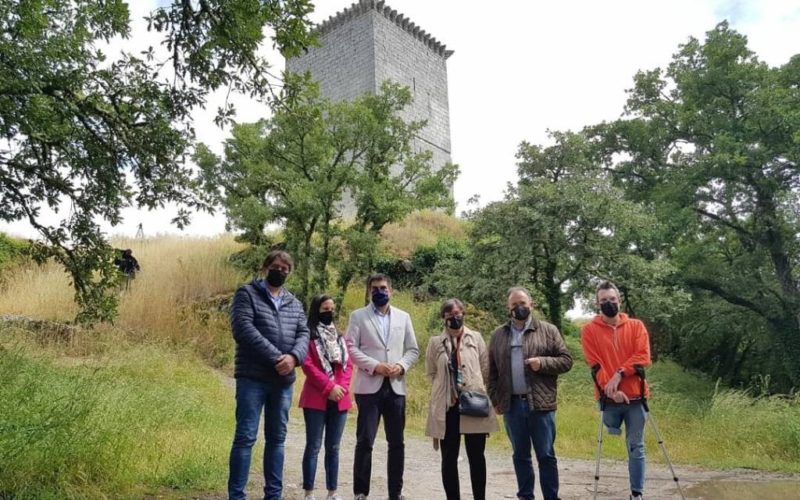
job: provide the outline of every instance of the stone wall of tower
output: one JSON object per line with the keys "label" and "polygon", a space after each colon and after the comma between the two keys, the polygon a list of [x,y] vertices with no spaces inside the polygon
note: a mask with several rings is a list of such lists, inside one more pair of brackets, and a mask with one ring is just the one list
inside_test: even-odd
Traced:
{"label": "stone wall of tower", "polygon": [[320,46],[308,48],[308,53],[286,60],[286,70],[296,73],[310,72],[314,80],[319,81],[321,93],[324,97],[336,101],[353,99],[367,92],[375,92],[375,46],[373,38],[373,23],[374,11],[367,11],[356,16],[332,30],[322,33],[319,37]]}
{"label": "stone wall of tower", "polygon": [[408,120],[427,120],[427,126],[420,131],[414,145],[417,150],[431,150],[433,154],[433,164],[436,169],[451,161],[451,151],[446,60],[443,56],[381,13],[373,12],[373,27],[375,47],[375,80],[378,87],[387,80],[399,83],[410,88],[414,99],[412,103],[404,112],[404,118]]}

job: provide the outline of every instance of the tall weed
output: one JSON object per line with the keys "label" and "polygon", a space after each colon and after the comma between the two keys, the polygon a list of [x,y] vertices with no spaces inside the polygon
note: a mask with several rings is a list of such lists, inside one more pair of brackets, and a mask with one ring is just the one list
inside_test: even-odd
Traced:
{"label": "tall weed", "polygon": [[143,485],[152,487],[215,488],[224,481],[227,466],[225,459],[233,426],[230,396],[218,377],[187,352],[173,353],[148,345],[113,348],[98,357],[81,358],[65,357],[55,350],[32,344],[23,333],[1,329],[0,335],[0,436],[0,493],[20,498],[102,497],[111,494],[117,495]]}

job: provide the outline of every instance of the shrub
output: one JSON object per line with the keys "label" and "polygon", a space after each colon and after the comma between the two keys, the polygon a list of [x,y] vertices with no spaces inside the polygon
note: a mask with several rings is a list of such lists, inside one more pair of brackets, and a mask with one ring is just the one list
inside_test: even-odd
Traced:
{"label": "shrub", "polygon": [[465,242],[448,238],[441,238],[433,246],[423,246],[416,249],[409,259],[398,259],[390,257],[385,257],[376,263],[376,270],[389,275],[392,279],[395,287],[402,288],[409,288],[413,290],[418,299],[440,296],[443,292],[429,277],[433,274],[437,266],[444,262],[463,259],[467,251]]}
{"label": "shrub", "polygon": [[[23,257],[28,246],[26,242],[11,237],[3,233],[0,233],[0,273],[13,265]],[[2,276],[0,274],[0,280],[2,280]]]}

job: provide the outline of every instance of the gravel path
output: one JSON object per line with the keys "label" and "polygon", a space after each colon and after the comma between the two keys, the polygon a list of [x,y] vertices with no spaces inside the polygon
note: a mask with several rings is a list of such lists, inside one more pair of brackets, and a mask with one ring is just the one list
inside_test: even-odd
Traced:
{"label": "gravel path", "polygon": [[[404,496],[411,500],[445,499],[440,473],[440,455],[432,449],[430,440],[407,435],[404,483]],[[289,424],[289,434],[286,445],[284,492],[286,500],[302,500],[303,496],[300,467],[305,439],[301,418],[294,415]],[[591,499],[595,464],[592,460],[559,459],[560,493],[562,499]],[[516,483],[510,453],[487,448],[486,454],[488,471],[487,499],[515,499]],[[691,486],[710,481],[727,481],[731,480],[749,482],[779,481],[789,479],[798,480],[787,475],[764,473],[744,470],[712,471],[681,466],[676,470],[685,493]],[[598,497],[605,499],[628,499],[627,463],[617,461],[602,461],[601,466],[601,477]],[[646,487],[648,499],[672,499],[680,497],[666,466],[655,464],[649,467]],[[355,442],[354,418],[343,437],[340,459],[340,476],[339,491],[345,499],[352,498],[352,464]],[[373,471],[371,499],[386,499],[386,444],[380,431],[373,452]],[[462,497],[467,499],[472,497],[466,458],[462,445],[462,458],[459,463]],[[260,472],[251,473],[249,498],[260,498],[263,477]],[[319,488],[324,487],[323,450],[319,457],[316,483],[318,498],[324,499],[326,492]],[[763,500],[771,498],[790,498],[785,496],[760,495],[751,497]],[[686,498],[705,498],[688,493]],[[536,497],[542,499],[537,482]],[[736,496],[741,499],[750,497]]]}
{"label": "gravel path", "polygon": [[[763,472],[748,470],[708,470],[679,465],[676,471],[687,498],[713,500],[732,498],[739,500],[777,500],[787,498],[800,498],[800,494],[785,496],[787,491],[800,491],[800,477],[796,475]],[[440,453],[433,450],[430,439],[407,434],[405,440],[405,452],[404,497],[409,500],[439,500],[445,498],[440,472]],[[290,418],[285,454],[284,495],[285,500],[303,500],[301,465],[305,439],[302,415],[294,411]],[[563,500],[592,499],[595,461],[559,458],[560,495]],[[515,499],[516,483],[510,452],[487,447],[487,484],[486,499]],[[603,460],[601,466],[598,499],[627,499],[629,494],[627,462]],[[346,500],[352,498],[352,466],[355,443],[355,408],[351,411],[342,441],[340,455],[339,492]],[[646,494],[648,500],[681,498],[666,465],[648,463]],[[386,458],[387,450],[383,433],[380,429],[373,452],[373,467],[370,499],[384,500],[387,494]],[[263,478],[259,464],[254,464],[248,485],[248,497],[254,499],[262,498]],[[465,500],[472,497],[464,445],[459,463],[462,496]],[[318,499],[324,500],[324,449],[319,454],[316,481]],[[729,493],[714,493],[715,489],[705,486],[719,484],[743,484],[734,497]],[[196,494],[189,497],[207,500],[224,500],[225,494]],[[773,493],[758,487],[750,493],[745,486],[768,484],[780,485]],[[234,380],[224,376],[226,385],[233,388],[235,384]],[[649,454],[660,453],[659,449],[648,449]],[[254,452],[254,462],[260,462],[260,457]],[[541,498],[537,480],[536,498]],[[604,433],[604,440],[613,438]]]}

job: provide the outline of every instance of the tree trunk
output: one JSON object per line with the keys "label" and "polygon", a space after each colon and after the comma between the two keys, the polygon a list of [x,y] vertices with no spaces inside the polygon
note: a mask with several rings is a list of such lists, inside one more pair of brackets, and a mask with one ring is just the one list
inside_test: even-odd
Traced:
{"label": "tree trunk", "polygon": [[316,286],[320,293],[327,293],[328,285],[329,285],[328,280],[327,265],[330,258],[330,243],[332,236],[330,225],[331,219],[331,213],[326,213],[322,229],[322,249],[317,260],[316,277]]}
{"label": "tree trunk", "polygon": [[544,287],[543,291],[548,305],[548,317],[550,322],[561,332],[562,326],[562,295],[561,288],[558,281],[555,276],[557,264],[554,260],[548,260],[545,265]]}
{"label": "tree trunk", "polygon": [[301,302],[306,303],[310,300],[310,273],[312,266],[312,255],[313,251],[312,246],[312,238],[315,231],[317,222],[315,218],[310,221],[308,228],[307,226],[304,231],[304,236],[302,254],[303,261],[298,268],[301,272],[301,294],[300,298]]}
{"label": "tree trunk", "polygon": [[792,385],[796,387],[800,385],[800,314],[787,311],[787,314],[782,318],[771,320],[769,321],[770,329],[776,344],[775,348],[780,349],[785,367],[786,367],[791,379]]}

